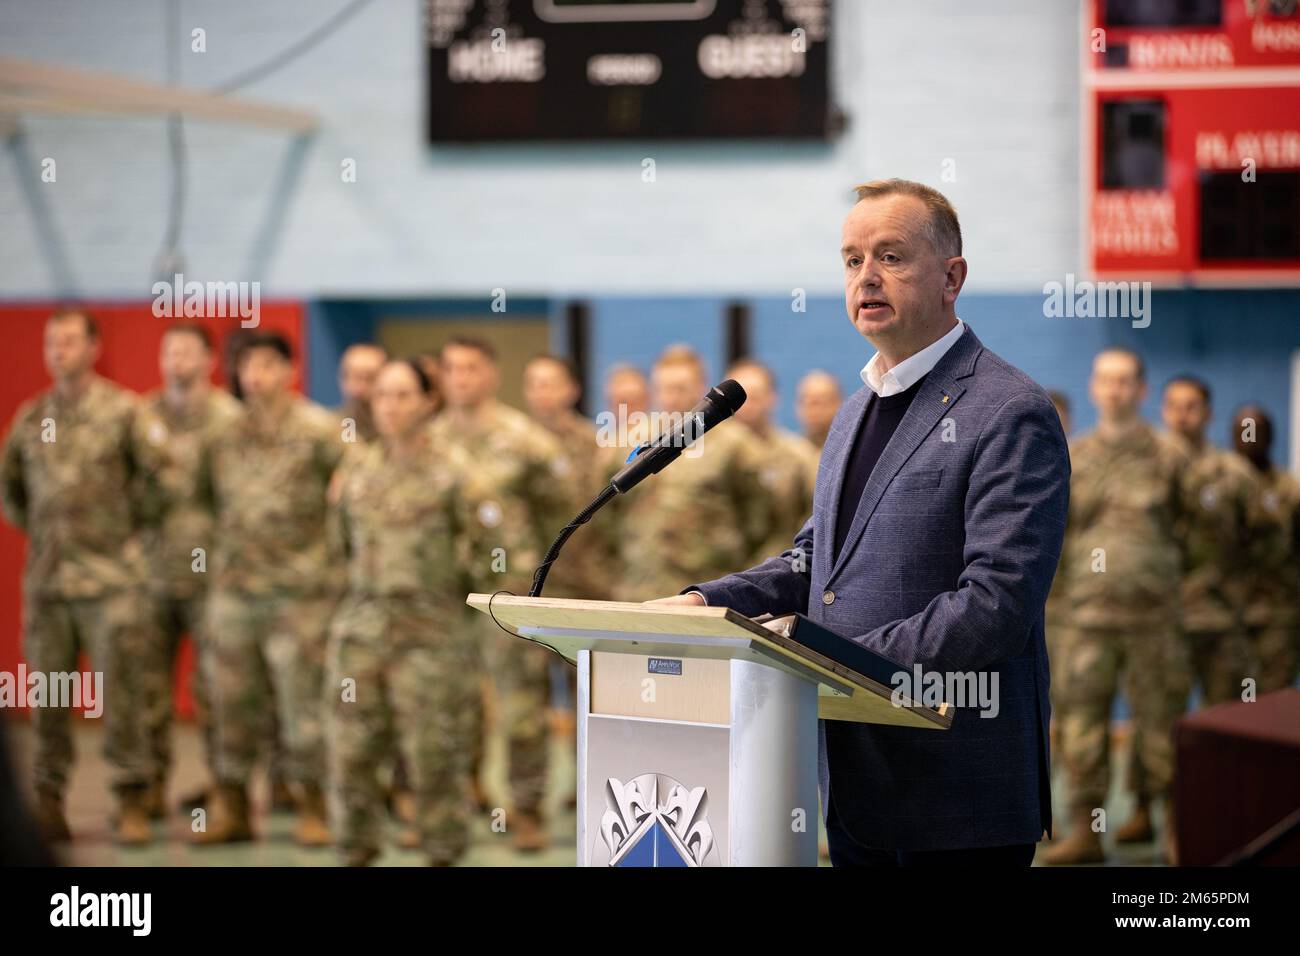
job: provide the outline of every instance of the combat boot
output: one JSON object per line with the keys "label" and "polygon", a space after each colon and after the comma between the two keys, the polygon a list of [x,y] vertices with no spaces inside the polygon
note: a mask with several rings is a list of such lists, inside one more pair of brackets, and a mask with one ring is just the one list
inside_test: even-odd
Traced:
{"label": "combat boot", "polygon": [[471,799],[476,810],[481,813],[487,812],[491,807],[488,796],[477,775],[473,775],[470,782]]}
{"label": "combat boot", "polygon": [[251,823],[248,797],[244,785],[217,785],[213,788],[207,811],[212,818],[207,828],[192,835],[191,841],[197,845],[214,845],[250,841],[254,839]]}
{"label": "combat boot", "polygon": [[1065,838],[1052,841],[1051,846],[1046,849],[1038,859],[1043,865],[1076,865],[1105,863],[1105,853],[1099,834],[1093,831],[1091,826],[1092,818],[1090,813],[1085,810],[1074,814],[1070,831]]}
{"label": "combat boot", "polygon": [[1154,839],[1155,835],[1151,815],[1149,801],[1144,799],[1139,801],[1128,821],[1115,833],[1116,843],[1123,844],[1148,843]]}
{"label": "combat boot", "polygon": [[296,842],[303,846],[329,846],[332,840],[327,821],[324,800],[320,788],[315,784],[302,784],[298,804],[298,818],[294,836]]}
{"label": "combat boot", "polygon": [[189,793],[182,796],[178,802],[177,806],[183,811],[187,813],[191,812],[195,809],[206,808],[211,801],[211,794],[209,788],[203,788]]}
{"label": "combat boot", "polygon": [[142,785],[122,789],[119,793],[119,805],[115,828],[115,840],[120,846],[143,846],[152,842],[152,830],[147,805],[148,786]]}
{"label": "combat boot", "polygon": [[71,841],[71,836],[64,812],[64,803],[61,793],[54,789],[43,788],[38,790],[35,811],[36,821],[42,836],[47,842],[54,843]]}
{"label": "combat boot", "polygon": [[542,821],[537,814],[516,811],[511,822],[511,828],[513,832],[513,846],[517,851],[529,853],[538,852],[547,848],[549,843]]}
{"label": "combat boot", "polygon": [[144,808],[149,820],[162,820],[166,816],[165,793],[165,783],[162,778],[158,778],[149,785],[144,796]]}
{"label": "combat boot", "polygon": [[399,821],[406,824],[414,823],[416,816],[416,805],[414,795],[410,790],[394,790],[391,796],[393,812]]}
{"label": "combat boot", "polygon": [[350,867],[363,867],[371,865],[380,854],[378,848],[368,847],[349,849],[342,854],[343,865]]}
{"label": "combat boot", "polygon": [[1180,866],[1177,840],[1177,832],[1175,824],[1174,805],[1172,798],[1166,798],[1165,805],[1162,845],[1164,861],[1168,866]]}

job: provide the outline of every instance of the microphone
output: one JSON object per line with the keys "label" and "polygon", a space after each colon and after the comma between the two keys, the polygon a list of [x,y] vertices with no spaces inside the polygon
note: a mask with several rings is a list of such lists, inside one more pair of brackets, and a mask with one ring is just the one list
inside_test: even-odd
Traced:
{"label": "microphone", "polygon": [[681,455],[683,449],[721,422],[727,419],[743,405],[747,397],[743,388],[734,380],[729,379],[712,388],[700,402],[684,416],[679,425],[638,448],[625,466],[609,482],[619,494],[625,493],[650,475],[656,474]]}
{"label": "microphone", "polygon": [[542,562],[536,569],[529,597],[539,597],[550,569],[568,538],[583,524],[587,523],[595,513],[617,494],[625,493],[645,478],[657,473],[681,455],[682,450],[709,430],[728,418],[743,405],[747,397],[743,388],[734,380],[726,380],[710,390],[702,400],[685,415],[678,426],[635,450],[627,463],[591,503],[563,528],[544,556]]}

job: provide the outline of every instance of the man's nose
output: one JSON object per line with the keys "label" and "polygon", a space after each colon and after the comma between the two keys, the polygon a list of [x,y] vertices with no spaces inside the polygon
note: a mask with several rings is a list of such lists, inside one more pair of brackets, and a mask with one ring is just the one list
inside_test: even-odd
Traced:
{"label": "man's nose", "polygon": [[859,287],[863,289],[874,289],[880,287],[880,276],[874,261],[867,261],[860,269],[858,280]]}

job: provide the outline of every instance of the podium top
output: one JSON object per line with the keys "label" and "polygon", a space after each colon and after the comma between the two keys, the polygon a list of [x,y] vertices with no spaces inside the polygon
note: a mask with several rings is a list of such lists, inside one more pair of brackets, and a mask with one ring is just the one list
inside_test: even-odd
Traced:
{"label": "podium top", "polygon": [[767,627],[730,608],[526,597],[475,593],[468,596],[466,603],[522,637],[549,647],[573,662],[581,649],[627,654],[747,660],[782,669],[818,685],[819,718],[940,729],[950,727],[953,713],[948,705],[893,704],[891,687],[798,643],[780,627]]}

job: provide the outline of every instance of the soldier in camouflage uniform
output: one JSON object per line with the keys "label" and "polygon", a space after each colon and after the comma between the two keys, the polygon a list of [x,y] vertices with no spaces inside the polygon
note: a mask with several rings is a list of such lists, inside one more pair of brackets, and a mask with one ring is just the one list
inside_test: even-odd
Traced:
{"label": "soldier in camouflage uniform", "polygon": [[[578,373],[570,361],[548,354],[533,358],[525,367],[523,381],[524,400],[532,417],[556,438],[572,495],[569,513],[574,516],[598,494],[625,462],[617,447],[597,442],[598,427],[575,410],[582,391]],[[566,549],[553,566],[546,581],[545,596],[595,600],[610,600],[619,577],[617,558],[617,526],[612,509],[579,528],[566,544]],[[549,663],[554,686],[566,688],[567,697],[552,710],[557,733],[569,747],[576,747],[576,668],[557,655]]]}
{"label": "soldier in camouflage uniform", "polygon": [[735,414],[736,419],[748,428],[752,449],[759,461],[759,481],[765,493],[767,508],[767,525],[759,546],[745,566],[754,566],[775,555],[780,555],[791,548],[795,536],[810,517],[820,455],[818,448],[805,438],[776,426],[773,419],[778,400],[774,375],[768,367],[756,361],[744,360],[733,365],[726,376],[737,381],[745,391],[747,400]]}
{"label": "soldier in camouflage uniform", "polygon": [[[1258,483],[1250,467],[1232,452],[1214,447],[1207,441],[1205,431],[1211,416],[1210,391],[1206,383],[1191,376],[1179,376],[1166,384],[1161,411],[1169,440],[1175,442],[1189,459],[1182,477],[1183,526],[1187,563],[1182,581],[1182,623],[1191,665],[1206,705],[1242,700],[1243,680],[1253,671],[1249,646],[1244,630],[1241,581],[1248,563],[1250,507],[1258,495]],[[1171,706],[1183,707],[1185,701],[1172,701]]]}
{"label": "soldier in camouflage uniform", "polygon": [[[620,601],[645,601],[676,592],[692,582],[717,578],[747,564],[769,532],[767,497],[760,480],[757,455],[744,427],[727,421],[701,437],[665,470],[638,485],[617,501],[623,579],[617,591]],[[651,417],[662,427],[672,428],[707,392],[704,368],[696,353],[679,345],[666,351],[655,363],[651,378],[660,414]],[[631,447],[656,435],[655,423],[633,419],[628,438]]]}
{"label": "soldier in camouflage uniform", "polygon": [[[164,782],[171,763],[172,675],[182,636],[189,634],[196,650],[196,662],[207,652],[203,618],[207,594],[206,562],[213,546],[213,519],[210,511],[197,496],[199,461],[206,437],[233,420],[241,412],[238,400],[209,384],[215,361],[210,338],[203,326],[182,324],[169,329],[162,338],[160,364],[163,387],[143,399],[136,423],[136,442],[151,478],[166,496],[167,508],[162,522],[143,531],[150,609],[156,616],[154,656],[138,664],[141,682],[146,682],[153,781],[149,802],[152,816],[162,816]],[[196,666],[191,685],[198,727],[202,733],[208,767],[216,779],[209,697],[200,666]],[[186,800],[187,805],[203,803],[201,797]]]}
{"label": "soldier in camouflage uniform", "polygon": [[213,697],[218,778],[215,820],[194,836],[200,845],[252,839],[247,786],[273,707],[288,766],[287,773],[299,807],[295,839],[302,845],[326,845],[330,840],[324,805],[325,752],[322,723],[325,635],[342,583],[327,535],[327,489],[342,451],[340,424],[329,412],[291,393],[292,349],[277,333],[260,333],[247,342],[237,364],[245,405],[237,417],[214,435],[201,456],[199,485],[215,512],[217,540],[207,624],[211,653],[205,657],[206,678]]}
{"label": "soldier in camouflage uniform", "polygon": [[[140,686],[136,680],[135,663],[149,652],[148,629],[139,612],[142,571],[136,532],[142,518],[160,505],[145,496],[133,433],[137,397],[93,373],[101,348],[94,320],[81,311],[65,311],[51,316],[44,329],[44,357],[54,387],[26,402],[16,414],[0,456],[0,502],[9,521],[30,536],[24,579],[24,654],[31,671],[51,675],[77,672],[79,650],[87,651],[93,670],[103,673],[105,751],[119,805],[115,837],[125,844],[142,844],[152,839],[145,800],[150,774]],[[62,801],[74,752],[68,708],[40,705],[30,713],[37,747],[34,762],[38,822],[49,840],[70,839]]]}
{"label": "soldier in camouflage uniform", "polygon": [[1070,443],[1072,471],[1069,518],[1058,577],[1066,601],[1069,626],[1059,641],[1063,659],[1056,667],[1062,683],[1058,694],[1061,748],[1070,787],[1070,831],[1044,854],[1044,863],[1102,862],[1104,853],[1099,834],[1092,829],[1094,809],[1101,808],[1110,786],[1110,718],[1116,692],[1122,687],[1132,713],[1130,784],[1138,795],[1137,823],[1150,801],[1167,797],[1172,777],[1172,725],[1178,714],[1170,702],[1186,698],[1187,670],[1184,647],[1178,631],[1179,595],[1172,583],[1180,578],[1184,563],[1180,478],[1188,459],[1138,417],[1146,389],[1142,359],[1126,349],[1107,349],[1095,358],[1089,392],[1099,412],[1098,428]]}
{"label": "soldier in camouflage uniform", "polygon": [[1300,673],[1300,484],[1291,474],[1273,465],[1270,456],[1273,434],[1272,420],[1265,410],[1253,405],[1242,408],[1235,417],[1233,438],[1236,450],[1252,467],[1258,479],[1258,493],[1251,506],[1251,538],[1243,588],[1246,629],[1257,669],[1257,691],[1263,693],[1292,686]]}
{"label": "soldier in camouflage uniform", "polygon": [[371,343],[357,343],[346,348],[341,356],[338,373],[338,381],[343,403],[336,411],[336,415],[344,423],[343,439],[345,443],[374,441],[376,432],[371,403],[371,394],[378,371],[387,360],[387,353],[381,346]]}
{"label": "soldier in camouflage uniform", "polygon": [[[567,520],[585,507],[623,466],[625,457],[616,446],[599,444],[597,425],[574,410],[581,391],[576,371],[568,361],[545,354],[531,360],[524,369],[524,399],[533,418],[556,438],[570,502]],[[560,560],[555,563],[546,580],[546,596],[610,601],[618,576],[615,522],[596,519],[577,530],[567,544]]]}
{"label": "soldier in camouflage uniform", "polygon": [[[572,496],[564,459],[554,438],[521,412],[498,403],[499,372],[492,346],[475,338],[457,338],[444,345],[441,355],[441,384],[447,405],[431,425],[437,448],[455,446],[465,453],[469,469],[463,496],[468,515],[465,522],[477,544],[469,560],[476,589],[489,594],[504,589],[521,596],[528,593],[535,568],[551,541],[569,519]],[[479,616],[471,625],[493,681],[508,742],[513,810],[506,822],[516,848],[530,852],[546,846],[541,805],[545,789],[548,740],[545,715],[549,694],[549,651],[505,634],[489,618]],[[474,777],[477,781],[482,758],[482,734],[474,746]]]}
{"label": "soldier in camouflage uniform", "polygon": [[451,865],[467,848],[472,807],[469,789],[470,749],[480,723],[479,671],[466,623],[465,596],[471,586],[465,565],[468,549],[460,523],[466,514],[457,497],[467,467],[457,447],[436,443],[427,424],[430,383],[416,364],[396,360],[381,367],[373,397],[378,441],[349,449],[335,478],[336,512],[348,569],[348,591],[332,623],[328,648],[327,703],[331,806],[337,844],[346,863],[363,866],[380,853],[384,815],[383,791],[377,773],[400,754],[413,796],[416,839],[403,841],[420,847],[433,865]]}
{"label": "soldier in camouflage uniform", "polygon": [[815,370],[806,374],[798,385],[795,410],[806,437],[820,453],[825,444],[831,424],[842,403],[842,393],[837,379],[827,371]]}

